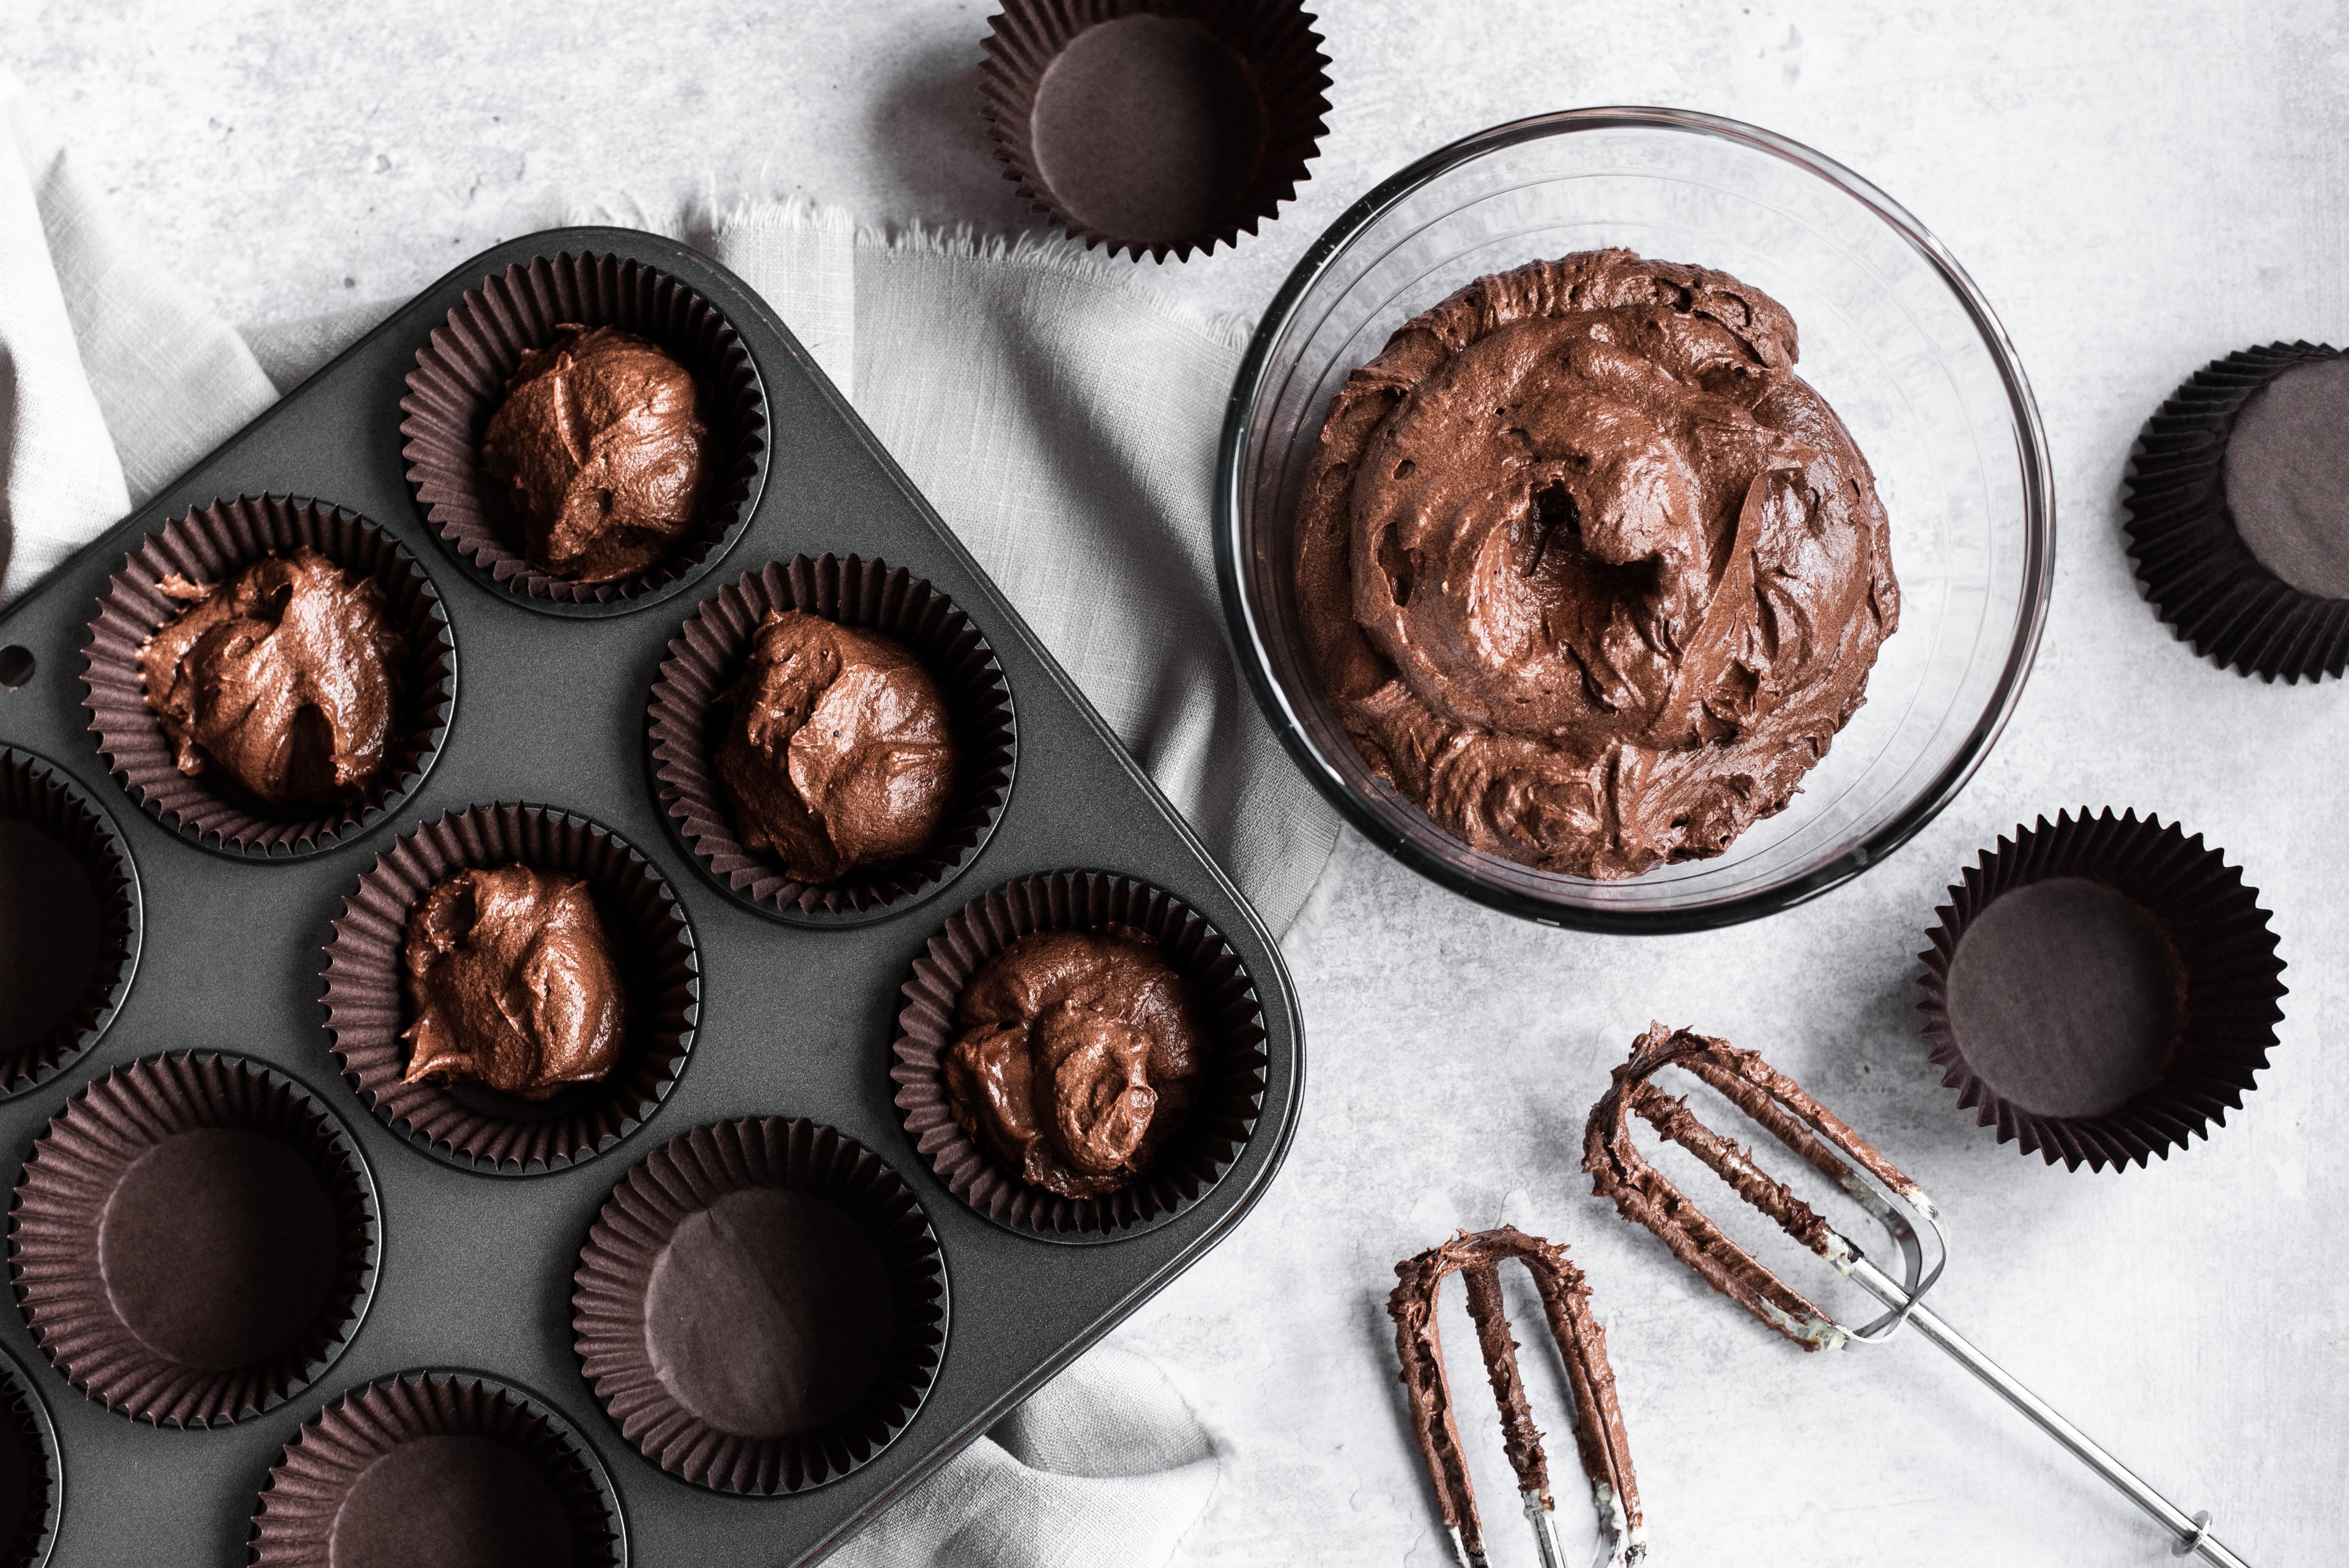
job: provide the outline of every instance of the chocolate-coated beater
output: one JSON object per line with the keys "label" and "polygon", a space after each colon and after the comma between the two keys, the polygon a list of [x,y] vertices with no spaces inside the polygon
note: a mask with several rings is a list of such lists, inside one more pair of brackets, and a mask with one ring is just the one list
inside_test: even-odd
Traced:
{"label": "chocolate-coated beater", "polygon": [[1506,1226],[1455,1238],[1395,1265],[1399,1282],[1388,1300],[1414,1426],[1462,1568],[1485,1568],[1487,1562],[1436,1325],[1436,1300],[1444,1277],[1459,1273],[1501,1417],[1506,1453],[1518,1479],[1523,1505],[1539,1548],[1543,1568],[1564,1568],[1563,1548],[1557,1538],[1542,1435],[1534,1425],[1501,1296],[1497,1265],[1512,1256],[1523,1262],[1537,1288],[1550,1330],[1564,1360],[1576,1411],[1574,1436],[1606,1538],[1599,1562],[1616,1568],[1639,1563],[1645,1556],[1645,1532],[1603,1332],[1588,1307],[1588,1286],[1562,1247]]}
{"label": "chocolate-coated beater", "polygon": [[[1600,1195],[1611,1198],[1623,1216],[1646,1227],[1719,1291],[1807,1350],[1881,1342],[1908,1323],[2171,1532],[2175,1556],[2195,1553],[2220,1568],[2249,1568],[2210,1532],[2209,1512],[2187,1515],[1992,1361],[1920,1302],[1940,1275],[1948,1248],[1936,1211],[1926,1194],[1842,1122],[1757,1055],[1711,1037],[1651,1025],[1588,1116],[1584,1164]],[[1857,1329],[1830,1319],[1725,1236],[1633,1148],[1629,1121],[1633,1112],[1702,1162],[1780,1227],[1884,1305],[1888,1312]],[[1761,1171],[1744,1149],[1701,1123],[1684,1103],[1653,1086],[1651,1076],[1667,1066],[1680,1067],[1715,1088],[1821,1175],[1836,1182],[1883,1224],[1903,1258],[1903,1277],[1896,1282],[1786,1187]],[[1932,1235],[1934,1261],[1929,1273],[1917,1221]]]}

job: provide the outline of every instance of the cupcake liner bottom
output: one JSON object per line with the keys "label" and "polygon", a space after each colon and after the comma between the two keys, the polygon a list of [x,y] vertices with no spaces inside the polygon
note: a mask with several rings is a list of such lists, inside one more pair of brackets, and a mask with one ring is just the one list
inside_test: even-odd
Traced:
{"label": "cupcake liner bottom", "polygon": [[2182,1147],[2242,1105],[2275,1042],[2283,963],[2258,893],[2220,851],[2171,823],[2109,810],[2063,814],[2002,838],[1951,889],[1922,960],[1924,1036],[1961,1109],[1978,1108],[1978,1122],[2052,1163],[2123,1168]]}
{"label": "cupcake liner bottom", "polygon": [[385,1378],[347,1395],[315,1416],[283,1450],[258,1499],[248,1556],[256,1568],[618,1568],[626,1560],[624,1527],[608,1480],[566,1423],[535,1398],[478,1375],[421,1370]]}

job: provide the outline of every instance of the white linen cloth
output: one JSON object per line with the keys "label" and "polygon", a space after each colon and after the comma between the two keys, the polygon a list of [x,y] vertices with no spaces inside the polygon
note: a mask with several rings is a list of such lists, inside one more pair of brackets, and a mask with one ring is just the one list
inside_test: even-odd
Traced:
{"label": "white linen cloth", "polygon": [[[1287,764],[1236,675],[1221,635],[1208,542],[1208,492],[1224,395],[1237,365],[1238,331],[1171,308],[1115,271],[1057,245],[987,243],[918,232],[884,236],[804,204],[748,204],[694,236],[772,302],[1278,932],[1289,926],[1330,858],[1336,820]],[[0,72],[0,122],[15,150],[0,156],[0,603],[14,597],[234,431],[382,315],[389,304],[239,335],[187,297],[113,222],[66,147]],[[1107,1346],[1093,1350],[852,1542],[838,1560],[857,1568],[1051,1568],[1165,1563],[1212,1493],[1219,1462],[1210,1436],[1148,1358]]]}

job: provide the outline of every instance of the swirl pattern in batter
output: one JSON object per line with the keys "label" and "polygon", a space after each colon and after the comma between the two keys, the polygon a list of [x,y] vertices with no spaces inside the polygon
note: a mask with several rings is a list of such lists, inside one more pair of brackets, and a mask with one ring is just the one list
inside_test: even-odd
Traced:
{"label": "swirl pattern in batter", "polygon": [[1782,810],[1863,700],[1867,678],[1899,614],[1886,517],[1868,466],[1830,407],[1795,374],[1796,327],[1776,301],[1723,273],[1607,249],[1481,278],[1399,329],[1376,358],[1353,371],[1330,407],[1300,507],[1298,597],[1312,655],[1347,733],[1374,773],[1469,846],[1545,871],[1600,879],[1633,877],[1661,863],[1717,856],[1756,819]]}

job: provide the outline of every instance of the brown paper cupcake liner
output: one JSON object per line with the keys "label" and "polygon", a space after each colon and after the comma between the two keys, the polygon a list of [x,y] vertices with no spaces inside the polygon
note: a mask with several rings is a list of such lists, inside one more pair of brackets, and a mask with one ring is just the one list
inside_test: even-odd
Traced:
{"label": "brown paper cupcake liner", "polygon": [[402,1560],[446,1568],[496,1563],[501,1568],[625,1568],[627,1553],[618,1495],[590,1449],[548,1402],[516,1387],[469,1371],[414,1370],[388,1377],[347,1393],[305,1423],[268,1472],[252,1519],[247,1560],[256,1568],[329,1568],[350,1558],[335,1551],[337,1532],[368,1541],[381,1561]]}
{"label": "brown paper cupcake liner", "polygon": [[[828,555],[771,563],[738,580],[695,611],[670,644],[649,699],[648,743],[658,796],[675,831],[711,880],[749,907],[796,923],[839,924],[880,918],[895,906],[937,892],[974,860],[1001,817],[1016,765],[1016,727],[1009,687],[989,645],[969,618],[927,583],[882,561]],[[745,849],[734,835],[731,802],[715,774],[712,760],[732,715],[728,695],[740,677],[756,629],[769,611],[793,609],[884,633],[910,646],[945,688],[963,762],[956,805],[931,847],[912,860],[856,870],[832,883],[811,885],[792,878],[771,860]]]}
{"label": "brown paper cupcake liner", "polygon": [[1978,1108],[1978,1125],[2069,1169],[2143,1166],[2240,1109],[2276,1040],[2284,965],[2257,892],[2200,837],[2132,811],[2090,817],[2085,809],[2002,837],[1951,888],[1922,959],[1923,1033],[1961,1109]]}
{"label": "brown paper cupcake liner", "polygon": [[379,1233],[376,1192],[355,1140],[308,1089],[270,1067],[235,1056],[184,1052],[139,1059],[88,1085],[64,1107],[35,1142],[16,1189],[8,1235],[14,1292],[36,1341],[69,1382],[110,1410],[152,1424],[202,1429],[271,1410],[318,1377],[356,1334],[375,1285]]}
{"label": "brown paper cupcake liner", "polygon": [[[592,1227],[574,1275],[574,1338],[584,1375],[623,1435],[662,1470],[709,1490],[761,1496],[795,1492],[843,1477],[872,1460],[915,1418],[937,1374],[947,1331],[947,1291],[942,1251],[917,1202],[888,1164],[842,1132],[809,1120],[763,1117],[698,1126],[657,1150],[617,1185]],[[872,1277],[860,1284],[823,1281],[825,1294],[848,1299],[836,1326],[848,1330],[860,1317],[860,1292],[886,1293],[886,1337],[860,1353],[874,1363],[869,1382],[813,1394],[806,1367],[759,1367],[763,1352],[796,1339],[802,1317],[761,1346],[756,1309],[729,1311],[730,1288],[763,1274],[757,1288],[771,1296],[794,1270],[756,1253],[747,1225],[710,1220],[700,1228],[721,1241],[686,1255],[680,1230],[728,1200],[756,1192],[793,1193],[822,1201],[824,1222],[860,1232],[871,1248]],[[780,1408],[777,1399],[752,1398],[763,1384],[831,1407],[805,1429],[746,1435],[719,1405],[730,1401],[753,1416]],[[709,1305],[705,1335],[671,1304],[696,1295]],[[647,1318],[672,1323],[678,1338],[656,1350]],[[702,1250],[727,1260],[707,1277],[698,1276]],[[698,1389],[709,1396],[699,1408],[688,1402]],[[812,1293],[801,1308],[822,1311]]]}
{"label": "brown paper cupcake liner", "polygon": [[985,41],[979,85],[989,134],[1007,175],[1037,211],[1086,245],[1161,260],[1236,244],[1294,197],[1324,134],[1330,81],[1313,16],[1293,0],[1006,0]]}
{"label": "brown paper cupcake liner", "polygon": [[[456,697],[456,653],[447,617],[430,580],[398,542],[355,514],[300,497],[265,496],[215,502],[166,524],[129,555],[98,600],[85,654],[86,707],[100,755],[122,787],[154,817],[208,849],[256,857],[304,855],[326,850],[378,825],[413,793],[440,755]],[[186,607],[162,594],[159,583],[172,573],[202,584],[219,583],[254,561],[305,546],[316,550],[351,574],[375,579],[409,647],[399,692],[402,721],[377,787],[357,808],[281,816],[259,811],[223,794],[209,779],[182,775],[145,692],[137,657],[147,639]]]}
{"label": "brown paper cupcake liner", "polygon": [[[1236,952],[1208,923],[1174,897],[1143,882],[1101,872],[1070,871],[1026,878],[1002,886],[965,906],[928,944],[904,987],[891,1077],[907,1135],[952,1192],[1004,1227],[1053,1240],[1081,1243],[1112,1241],[1164,1223],[1197,1202],[1240,1156],[1260,1113],[1268,1066],[1259,998]],[[964,985],[987,961],[1022,934],[1044,929],[1098,929],[1113,924],[1137,928],[1158,941],[1171,964],[1189,983],[1214,1049],[1197,1102],[1142,1178],[1102,1198],[1069,1199],[1029,1184],[997,1162],[957,1123],[943,1081],[942,1058],[962,1032],[955,1015]]]}
{"label": "brown paper cupcake liner", "polygon": [[41,1568],[50,1554],[63,1502],[64,1480],[59,1450],[51,1419],[27,1372],[11,1357],[0,1352],[0,1563],[14,1568]]}
{"label": "brown paper cupcake liner", "polygon": [[129,987],[141,945],[142,914],[140,889],[129,852],[109,816],[44,759],[18,748],[0,747],[0,822],[25,823],[68,853],[87,880],[96,910],[94,961],[79,999],[51,1026],[27,1041],[0,1035],[0,1098],[14,1096],[46,1081],[97,1042],[114,1018]]}
{"label": "brown paper cupcake liner", "polygon": [[[685,1067],[698,1017],[698,955],[683,908],[656,866],[609,830],[583,817],[543,805],[500,803],[450,811],[396,841],[357,882],[326,947],[325,1003],[331,1048],[347,1080],[379,1120],[439,1157],[477,1171],[525,1175],[591,1159],[632,1133],[655,1113]],[[403,1081],[411,1050],[402,1034],[414,1017],[404,979],[403,953],[409,914],[432,886],[460,871],[515,863],[580,876],[588,883],[627,985],[627,1040],[618,1062],[601,1082],[571,1086],[536,1102],[471,1085]]]}
{"label": "brown paper cupcake liner", "polygon": [[[678,281],[642,263],[608,255],[566,253],[516,264],[470,291],[419,350],[400,405],[407,476],[420,508],[452,552],[489,580],[535,608],[574,615],[622,613],[656,602],[686,586],[722,559],[747,524],[764,480],[768,459],[765,403],[758,373],[744,344],[717,308]],[[711,464],[709,498],[698,525],[670,556],[636,577],[599,583],[574,583],[540,572],[523,553],[521,526],[501,486],[480,470],[480,441],[526,350],[550,344],[562,325],[614,326],[649,340],[691,373],[700,391],[704,418],[718,444]]]}
{"label": "brown paper cupcake liner", "polygon": [[2225,493],[2223,464],[2237,417],[2252,396],[2298,366],[2338,358],[2342,350],[2302,342],[2240,351],[2197,372],[2148,422],[2133,455],[2125,487],[2128,549],[2140,586],[2164,623],[2199,654],[2240,674],[2291,683],[2341,676],[2349,664],[2349,601],[2306,593],[2282,580],[2256,556],[2242,536]]}

